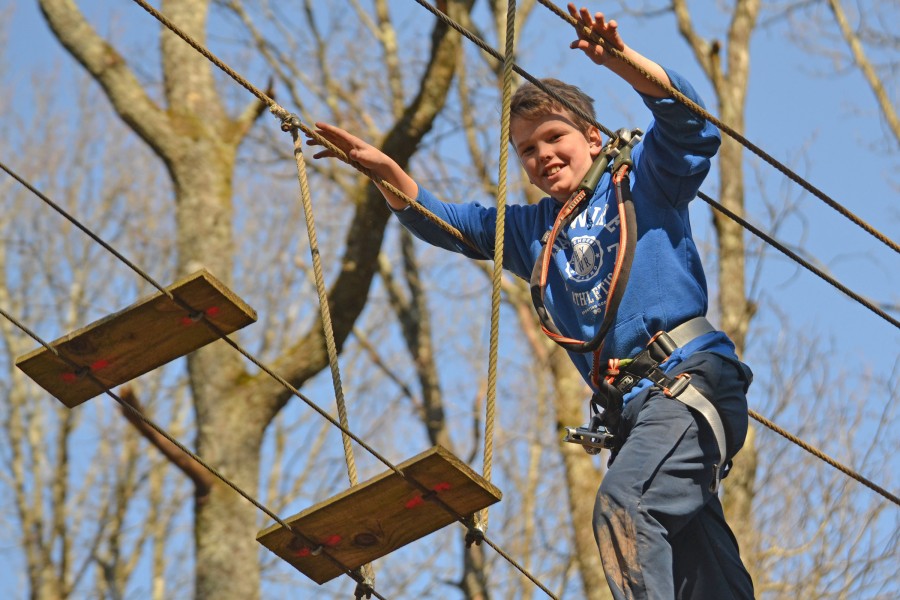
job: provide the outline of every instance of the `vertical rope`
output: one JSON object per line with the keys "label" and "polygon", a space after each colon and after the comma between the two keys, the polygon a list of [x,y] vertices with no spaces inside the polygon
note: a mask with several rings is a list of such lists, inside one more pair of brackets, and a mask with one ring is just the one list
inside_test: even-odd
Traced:
{"label": "vertical rope", "polygon": [[[294,144],[294,154],[298,171],[298,179],[301,191],[301,201],[304,211],[310,247],[316,289],[318,296],[328,359],[333,382],[339,419],[342,426],[349,429],[346,405],[343,393],[336,346],[327,295],[324,280],[311,201],[311,197],[302,149],[302,142],[296,128],[290,128]],[[342,438],[348,474],[351,485],[358,485],[358,476],[350,437],[342,432]]]}
{"label": "vertical rope", "polygon": [[[325,287],[325,278],[322,274],[322,258],[319,252],[319,240],[316,234],[316,224],[312,209],[312,196],[309,192],[309,181],[306,175],[306,161],[303,157],[303,142],[296,127],[291,127],[291,137],[294,141],[294,158],[297,162],[297,180],[300,184],[300,200],[303,205],[303,213],[306,218],[306,231],[309,236],[309,250],[313,263],[313,275],[316,281],[316,292],[319,296],[319,309],[322,314],[322,330],[325,334],[325,348],[328,353],[328,365],[331,369],[331,381],[334,386],[334,396],[338,411],[338,419],[341,424],[341,440],[344,446],[344,458],[347,463],[347,473],[352,487],[359,483],[359,476],[356,470],[356,460],[353,455],[353,446],[352,441],[345,431],[350,429],[350,423],[347,417],[347,404],[344,399],[344,387],[341,383],[341,369],[338,363],[337,345],[334,340],[334,326],[331,321],[331,310],[328,305],[328,293]],[[375,580],[375,573],[370,564],[366,564],[359,568],[364,581],[357,582],[356,598],[371,590]]]}
{"label": "vertical rope", "polygon": [[[505,219],[508,170],[508,155],[510,120],[510,108],[513,79],[516,1],[509,0],[507,9],[506,46],[503,69],[503,80],[500,149],[493,275],[492,280],[491,317],[488,380],[486,406],[483,477],[490,482],[492,473],[493,443],[496,408],[496,393],[501,289],[505,232]],[[484,508],[476,520],[476,526],[482,533],[486,530],[488,522],[488,509]]]}
{"label": "vertical rope", "polygon": [[[349,424],[342,384],[333,327],[323,273],[311,200],[311,196],[302,148],[302,141],[297,127],[290,128],[294,146],[294,153],[298,174],[298,180],[301,192],[300,197],[304,212],[310,247],[316,289],[318,296],[327,353],[334,389],[339,421],[343,430],[349,430]],[[348,476],[351,486],[358,485],[358,474],[350,436],[345,431],[341,433]],[[365,581],[359,584],[371,588],[374,581],[374,571],[369,563],[359,569]],[[361,591],[358,587],[357,594]]]}
{"label": "vertical rope", "polygon": [[[334,340],[334,326],[331,320],[331,310],[328,305],[328,293],[325,287],[325,278],[322,272],[322,259],[319,249],[319,240],[316,231],[316,224],[312,209],[312,196],[309,191],[309,181],[306,175],[306,161],[303,157],[303,142],[296,127],[291,127],[291,137],[294,141],[294,158],[297,163],[297,180],[300,184],[300,200],[303,205],[303,213],[306,219],[306,231],[309,236],[309,252],[312,257],[313,273],[316,283],[316,292],[319,296],[319,309],[322,315],[322,330],[325,335],[325,348],[328,354],[328,365],[331,369],[331,381],[334,386],[334,399],[337,404],[338,416],[342,428],[341,437],[344,447],[344,458],[347,463],[347,473],[352,487],[359,483],[359,476],[356,470],[356,460],[353,455],[353,445],[349,435],[342,430],[350,430],[350,423],[347,417],[347,404],[344,399],[344,387],[341,383],[341,369],[338,363],[337,345]],[[371,565],[367,564],[360,568],[364,581],[357,584],[371,589],[375,575]],[[356,593],[358,598],[363,589],[359,586]]]}

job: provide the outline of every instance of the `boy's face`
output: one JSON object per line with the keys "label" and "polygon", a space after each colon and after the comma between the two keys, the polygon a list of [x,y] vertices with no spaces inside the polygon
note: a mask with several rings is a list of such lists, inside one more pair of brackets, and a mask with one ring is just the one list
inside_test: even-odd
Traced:
{"label": "boy's face", "polygon": [[555,111],[534,119],[513,116],[510,125],[510,134],[513,145],[530,181],[547,194],[563,203],[577,188],[589,169],[594,159],[601,151],[601,136],[597,127],[591,127],[587,133],[582,132],[571,118],[568,111]]}

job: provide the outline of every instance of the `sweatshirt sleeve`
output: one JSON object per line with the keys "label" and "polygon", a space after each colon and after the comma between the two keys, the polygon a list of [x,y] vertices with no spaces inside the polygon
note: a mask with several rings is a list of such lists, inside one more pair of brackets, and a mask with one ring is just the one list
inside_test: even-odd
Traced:
{"label": "sweatshirt sleeve", "polygon": [[[710,170],[711,158],[717,151],[720,144],[720,136],[716,127],[673,98],[654,98],[642,94],[643,101],[653,114],[653,120],[647,130],[642,143],[635,152],[635,168],[653,188],[651,197],[666,201],[670,205],[677,207],[685,205],[695,197],[703,180]],[[699,96],[690,83],[677,73],[667,69],[673,87],[698,104],[704,106]]]}
{"label": "sweatshirt sleeve", "polygon": [[[410,207],[393,211],[402,225],[416,237],[434,246],[459,253],[470,258],[482,260],[493,259],[494,252],[497,212],[496,208],[483,206],[476,202],[456,204],[441,201],[420,185],[416,201],[440,218],[460,231],[465,238],[471,242],[474,248],[462,242],[426,217]],[[519,276],[527,279],[530,274],[533,259],[529,258],[530,232],[535,228],[536,206],[508,205],[506,209],[506,220],[504,254],[504,268]]]}

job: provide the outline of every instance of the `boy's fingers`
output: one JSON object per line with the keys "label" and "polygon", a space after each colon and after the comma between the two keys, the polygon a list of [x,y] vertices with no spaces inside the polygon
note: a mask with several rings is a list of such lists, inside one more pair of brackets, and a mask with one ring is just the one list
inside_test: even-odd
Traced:
{"label": "boy's fingers", "polygon": [[574,41],[570,44],[570,48],[575,49],[579,49],[584,51],[588,51],[594,45],[590,42],[583,39],[579,39]]}
{"label": "boy's fingers", "polygon": [[[590,14],[585,7],[578,9],[574,3],[569,3],[567,6],[569,12],[573,19],[580,20],[583,26],[590,27],[591,25],[591,21]],[[576,27],[580,38],[584,35],[582,30],[580,27]]]}

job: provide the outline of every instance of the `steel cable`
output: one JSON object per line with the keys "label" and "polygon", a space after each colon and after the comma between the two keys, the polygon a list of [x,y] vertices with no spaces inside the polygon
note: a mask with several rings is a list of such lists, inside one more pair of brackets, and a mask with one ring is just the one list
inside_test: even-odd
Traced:
{"label": "steel cable", "polygon": [[[1,162],[0,167],[73,224],[176,304],[203,323],[223,341],[268,375],[393,472],[405,481],[428,496],[430,501],[436,504],[466,528],[470,530],[468,519],[446,503],[428,487],[403,471],[353,432],[345,427],[336,419],[285,379],[228,336],[201,311],[196,310],[163,287],[136,265],[28,182]],[[87,374],[109,395],[122,404],[132,413],[223,482],[275,520],[278,524],[294,533],[294,529],[246,493],[160,427],[145,417],[105,387],[88,370]],[[61,355],[1,307],[0,314],[77,371],[81,371],[82,366]],[[535,581],[534,576],[516,562],[510,561],[511,565],[529,579]],[[495,549],[495,544],[485,535],[484,540]],[[542,584],[538,586],[555,598]],[[299,532],[295,532],[306,541],[310,540]],[[364,580],[353,577],[358,583],[364,584]]]}
{"label": "steel cable", "polygon": [[612,47],[549,0],[537,0],[543,5],[574,27],[579,29],[595,43],[601,46],[622,61],[698,115],[712,123],[721,130],[793,181],[808,191],[855,224],[896,252],[900,253],[900,246],[892,240],[800,176],[750,141],[741,134],[673,87],[664,83],[628,58],[617,49]]}

